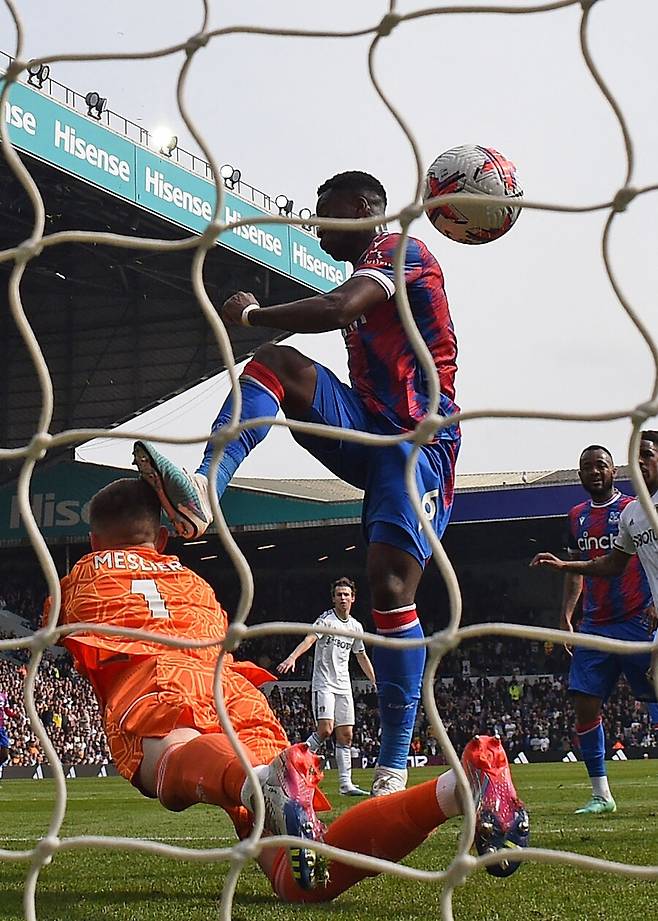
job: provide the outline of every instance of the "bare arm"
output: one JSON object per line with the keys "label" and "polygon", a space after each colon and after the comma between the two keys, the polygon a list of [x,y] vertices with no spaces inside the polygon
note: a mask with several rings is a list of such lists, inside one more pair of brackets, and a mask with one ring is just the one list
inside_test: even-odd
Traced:
{"label": "bare arm", "polygon": [[608,578],[620,575],[624,570],[632,556],[614,547],[608,554],[586,561],[574,560],[564,561],[550,553],[541,553],[536,555],[530,563],[531,567],[544,567],[584,576]]}
{"label": "bare arm", "polygon": [[295,666],[297,659],[311,648],[315,643],[317,638],[315,634],[309,634],[291,653],[288,657],[281,662],[277,667],[277,671],[282,674],[295,671]]}
{"label": "bare arm", "polygon": [[345,328],[383,300],[383,287],[372,278],[360,276],[350,278],[333,291],[281,305],[262,307],[251,293],[239,292],[228,299],[222,307],[220,313],[226,324],[241,324],[244,307],[258,304],[258,309],[251,310],[248,315],[248,325],[294,332],[316,333]]}
{"label": "bare arm", "polygon": [[568,571],[564,575],[562,602],[560,615],[561,629],[567,630],[573,633],[573,617],[575,609],[582,592],[583,584],[583,575]]}
{"label": "bare arm", "polygon": [[362,651],[363,652],[355,653],[355,655],[360,667],[365,675],[371,683],[371,684],[376,685],[376,678],[372,664],[366,652]]}

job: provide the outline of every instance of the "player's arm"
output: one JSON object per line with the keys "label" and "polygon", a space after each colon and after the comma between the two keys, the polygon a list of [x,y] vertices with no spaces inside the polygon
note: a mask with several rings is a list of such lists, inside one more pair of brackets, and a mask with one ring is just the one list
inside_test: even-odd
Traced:
{"label": "player's arm", "polygon": [[373,666],[366,652],[364,651],[354,653],[361,669],[371,684],[376,685],[376,678]]}
{"label": "player's arm", "polygon": [[582,576],[608,578],[618,576],[622,574],[631,558],[630,554],[615,547],[608,553],[595,559],[583,561],[579,560],[572,560],[564,561],[550,553],[538,553],[529,564],[533,567],[542,567]]}
{"label": "player's arm", "polygon": [[313,646],[317,639],[316,635],[312,633],[307,636],[291,653],[288,657],[281,662],[277,667],[277,671],[282,674],[295,671],[295,665],[298,658],[306,652]]}
{"label": "player's arm", "polygon": [[628,528],[628,517],[631,513],[627,511],[633,507],[631,502],[621,513],[618,533],[613,542],[613,549],[605,555],[587,561],[577,560],[564,561],[550,553],[541,553],[536,555],[531,562],[530,566],[545,567],[590,577],[611,578],[622,574],[631,558],[636,552],[634,542]]}
{"label": "player's arm", "polygon": [[582,593],[583,585],[583,575],[577,573],[566,571],[564,577],[560,619],[561,629],[573,632],[574,628],[573,623],[573,618],[578,601]]}
{"label": "player's arm", "polygon": [[[372,278],[360,276],[350,278],[331,292],[284,304],[266,307],[262,307],[251,293],[239,292],[230,297],[221,308],[220,314],[225,323],[232,325],[247,325],[300,333],[316,333],[345,328],[383,300],[384,293],[381,284]],[[243,312],[249,305],[257,305],[257,309],[249,310],[248,317],[243,317]]]}
{"label": "player's arm", "polygon": [[[564,572],[562,600],[560,612],[560,628],[568,632],[574,632],[573,618],[577,604],[583,589],[583,576],[577,573]],[[568,515],[568,532],[567,541],[568,559],[573,560],[581,560],[581,553],[578,543],[578,535],[576,531],[576,522],[580,508],[576,507]],[[565,647],[570,654],[571,652],[570,646]]]}

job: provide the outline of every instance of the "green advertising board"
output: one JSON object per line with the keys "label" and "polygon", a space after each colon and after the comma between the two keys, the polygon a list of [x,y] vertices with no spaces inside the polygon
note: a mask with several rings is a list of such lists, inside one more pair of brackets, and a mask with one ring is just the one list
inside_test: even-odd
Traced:
{"label": "green advertising board", "polygon": [[[80,462],[62,462],[35,472],[31,485],[30,502],[38,526],[47,541],[85,541],[89,532],[89,502],[95,493],[110,482],[123,477],[137,475],[128,470]],[[311,499],[294,498],[230,486],[222,499],[222,508],[230,528],[236,530],[251,529],[255,530],[327,522],[349,523],[359,519],[361,514],[361,500],[322,502]],[[15,482],[0,488],[0,545],[21,544],[28,540],[19,510]]]}
{"label": "green advertising board", "polygon": [[[12,86],[3,113],[11,142],[19,149],[187,229],[201,233],[208,224],[216,204],[216,191],[213,183],[185,169],[166,157],[160,156],[89,118],[81,115],[46,95],[17,82]],[[343,282],[348,274],[345,263],[337,263],[321,250],[316,237],[298,228],[282,225],[249,225],[227,229],[220,237],[219,244],[317,290],[326,291]],[[230,225],[241,219],[258,218],[270,214],[231,192],[225,190],[221,220]]]}

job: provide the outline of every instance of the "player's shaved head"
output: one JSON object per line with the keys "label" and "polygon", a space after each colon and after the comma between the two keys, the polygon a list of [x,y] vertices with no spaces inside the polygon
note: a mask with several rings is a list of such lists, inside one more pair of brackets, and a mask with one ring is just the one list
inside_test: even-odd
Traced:
{"label": "player's shaved head", "polygon": [[317,191],[318,199],[329,192],[343,192],[364,197],[368,202],[373,214],[385,214],[387,202],[387,194],[381,182],[369,173],[358,171],[347,171],[335,175],[320,185]]}
{"label": "player's shaved head", "polygon": [[609,501],[614,493],[614,481],[616,472],[613,458],[610,451],[604,446],[597,444],[592,444],[582,450],[579,461],[579,477],[582,485],[596,503],[603,503]]}
{"label": "player's shaved head", "polygon": [[640,433],[640,437],[641,441],[646,441],[651,442],[654,446],[658,447],[658,431],[652,430],[647,430]]}
{"label": "player's shaved head", "polygon": [[125,478],[113,482],[99,491],[91,500],[89,513],[91,532],[106,546],[136,546],[147,543],[154,543],[159,535],[161,511],[159,501],[153,489],[140,478]]}
{"label": "player's shaved head", "polygon": [[605,453],[608,457],[612,465],[614,466],[614,461],[611,453],[609,449],[601,445],[597,444],[593,444],[584,448],[581,453],[580,458],[581,463],[583,459],[588,453],[599,451]]}
{"label": "player's shaved head", "polygon": [[[387,201],[386,191],[380,181],[370,174],[360,171],[350,171],[337,174],[320,185],[317,192],[316,214],[320,218],[361,219],[384,218]],[[373,227],[347,229],[341,228],[330,229],[319,227],[317,232],[321,248],[337,261],[348,261],[354,264],[366,249],[378,231]]]}

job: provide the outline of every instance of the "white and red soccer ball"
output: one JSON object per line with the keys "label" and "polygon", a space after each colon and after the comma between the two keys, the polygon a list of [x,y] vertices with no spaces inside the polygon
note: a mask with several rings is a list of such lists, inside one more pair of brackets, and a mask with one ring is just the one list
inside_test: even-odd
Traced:
{"label": "white and red soccer ball", "polygon": [[[460,198],[447,205],[437,204],[426,211],[428,217],[437,230],[452,240],[468,244],[483,244],[499,238],[513,226],[521,210],[513,204],[513,200],[522,197],[523,193],[515,165],[495,149],[473,145],[463,145],[444,152],[434,161],[427,172],[423,200],[459,192]],[[502,204],[481,204],[469,200],[472,195],[490,195],[511,200]]]}

